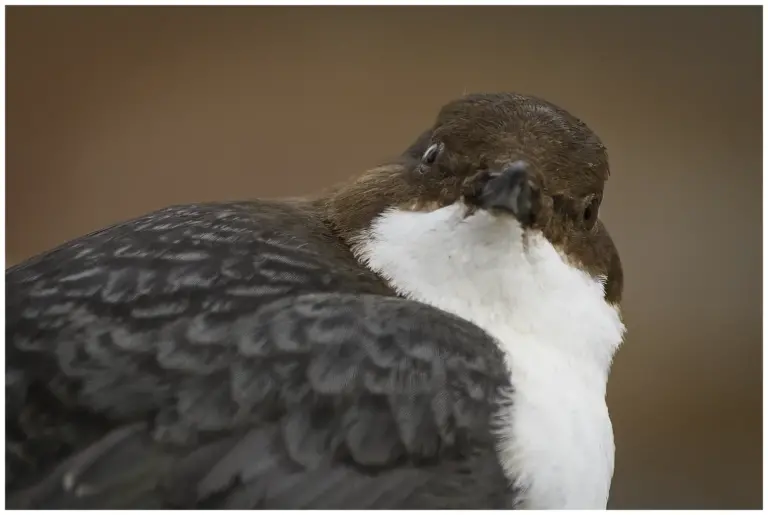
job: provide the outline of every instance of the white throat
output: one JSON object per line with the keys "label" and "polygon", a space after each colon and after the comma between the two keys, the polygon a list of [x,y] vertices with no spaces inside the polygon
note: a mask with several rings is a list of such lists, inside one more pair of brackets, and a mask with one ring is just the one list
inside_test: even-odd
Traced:
{"label": "white throat", "polygon": [[359,235],[352,249],[362,262],[386,279],[402,295],[437,307],[473,322],[495,337],[505,354],[514,391],[501,393],[498,425],[499,457],[506,474],[524,493],[524,508],[605,509],[614,468],[614,446],[612,429],[605,401],[605,388],[612,358],[623,337],[624,327],[617,309],[605,302],[603,282],[568,264],[540,232],[523,232],[518,222],[508,216],[494,216],[482,210],[466,218],[464,205],[459,203],[431,212],[389,210],[374,221],[371,228]]}

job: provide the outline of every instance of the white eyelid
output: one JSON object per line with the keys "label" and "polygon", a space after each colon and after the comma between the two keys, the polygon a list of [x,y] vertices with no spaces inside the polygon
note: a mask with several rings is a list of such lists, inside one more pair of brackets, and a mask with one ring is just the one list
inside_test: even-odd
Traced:
{"label": "white eyelid", "polygon": [[442,143],[434,143],[428,147],[422,156],[421,160],[426,163],[429,164],[434,161],[437,156],[437,154],[441,151],[442,147]]}

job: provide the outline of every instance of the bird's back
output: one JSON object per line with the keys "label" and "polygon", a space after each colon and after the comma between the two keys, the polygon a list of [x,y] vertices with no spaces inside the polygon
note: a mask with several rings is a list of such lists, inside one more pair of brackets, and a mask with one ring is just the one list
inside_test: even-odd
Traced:
{"label": "bird's back", "polygon": [[490,428],[496,391],[509,386],[502,358],[493,341],[480,328],[433,308],[396,297],[380,278],[362,267],[319,218],[305,205],[275,202],[253,202],[172,207],[80,238],[6,271],[6,488],[10,506],[54,508],[291,507],[299,508],[502,507],[511,504]]}

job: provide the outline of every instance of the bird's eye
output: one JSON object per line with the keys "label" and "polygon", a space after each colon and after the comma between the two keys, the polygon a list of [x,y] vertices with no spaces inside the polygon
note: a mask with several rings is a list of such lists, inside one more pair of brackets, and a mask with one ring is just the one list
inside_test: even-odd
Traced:
{"label": "bird's eye", "polygon": [[436,143],[429,146],[425,152],[422,157],[422,163],[427,164],[425,165],[430,165],[434,163],[439,154],[442,149],[442,144]]}
{"label": "bird's eye", "polygon": [[586,224],[590,227],[593,225],[597,218],[600,202],[600,198],[594,197],[589,201],[584,209],[583,215],[583,219]]}

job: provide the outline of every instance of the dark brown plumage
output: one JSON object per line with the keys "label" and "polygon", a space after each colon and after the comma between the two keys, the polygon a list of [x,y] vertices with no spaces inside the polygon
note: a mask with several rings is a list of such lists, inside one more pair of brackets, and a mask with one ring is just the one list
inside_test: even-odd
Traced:
{"label": "dark brown plumage", "polygon": [[[526,163],[530,181],[535,185],[533,195],[540,199],[532,223],[542,229],[549,240],[567,256],[595,276],[606,276],[606,298],[613,303],[620,303],[623,286],[622,268],[618,253],[607,230],[597,216],[609,170],[605,147],[597,136],[582,122],[561,108],[538,98],[514,94],[473,94],[443,106],[432,129],[426,132],[397,160],[370,170],[325,194],[318,202],[331,225],[343,239],[347,240],[370,223],[373,218],[389,207],[418,210],[430,210],[449,205],[461,199],[473,205],[472,193],[479,193],[493,174],[518,161]],[[433,144],[438,144],[443,148],[431,166],[422,162],[423,153]]]}

